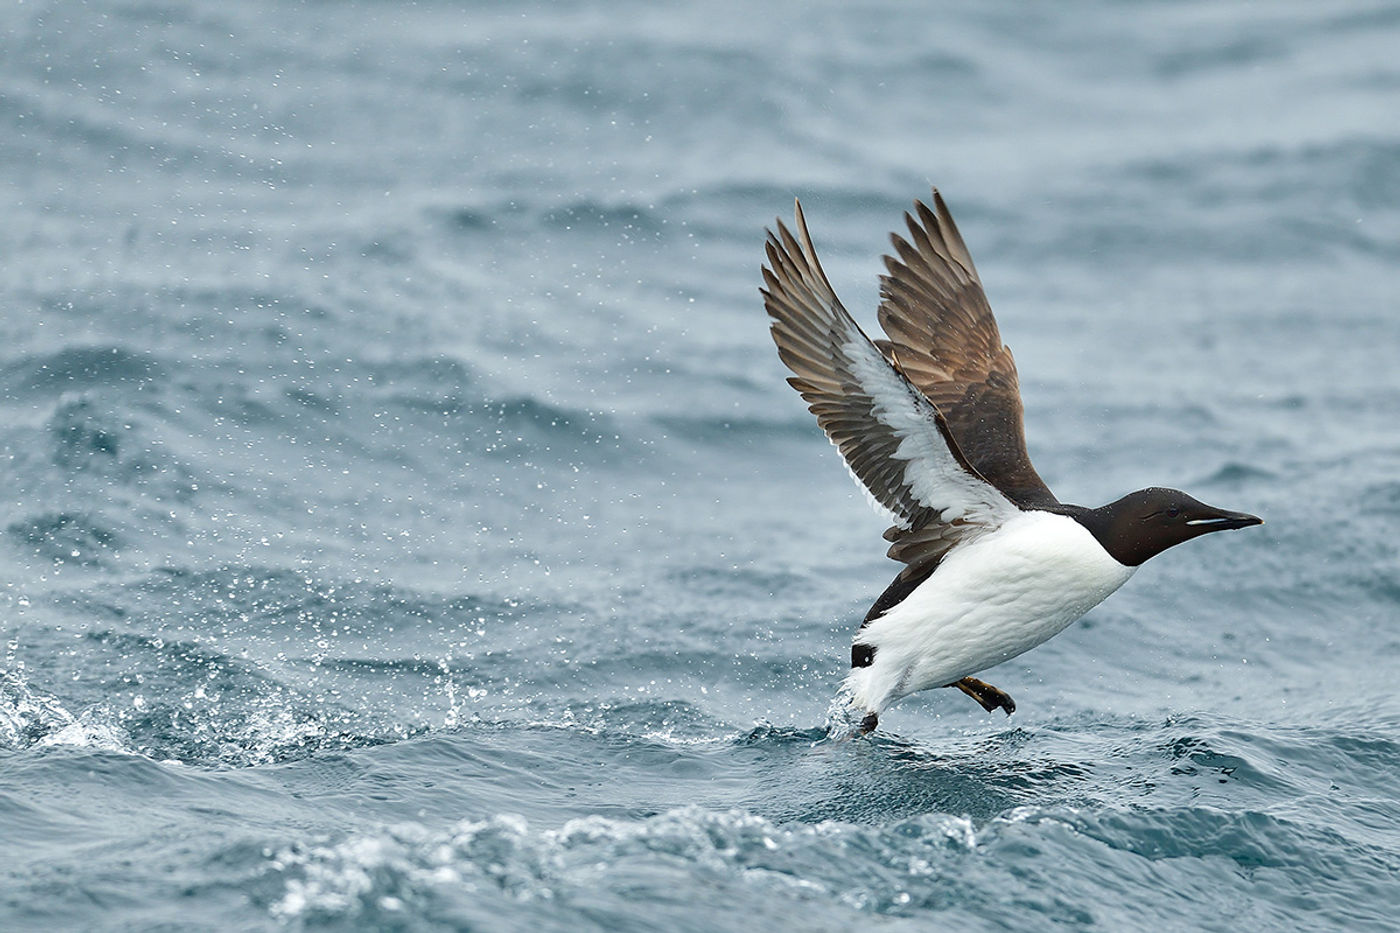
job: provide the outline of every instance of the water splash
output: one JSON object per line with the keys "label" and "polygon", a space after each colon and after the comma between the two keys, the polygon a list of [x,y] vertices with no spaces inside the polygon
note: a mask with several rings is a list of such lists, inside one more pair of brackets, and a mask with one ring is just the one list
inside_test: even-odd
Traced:
{"label": "water splash", "polygon": [[115,722],[109,710],[99,705],[86,708],[76,716],[68,710],[58,698],[33,689],[15,672],[0,673],[0,748],[12,750],[61,745],[127,752],[131,751],[129,738]]}
{"label": "water splash", "polygon": [[833,698],[826,712],[824,727],[830,739],[848,739],[859,733],[861,722],[865,714],[854,703],[853,692],[844,684]]}

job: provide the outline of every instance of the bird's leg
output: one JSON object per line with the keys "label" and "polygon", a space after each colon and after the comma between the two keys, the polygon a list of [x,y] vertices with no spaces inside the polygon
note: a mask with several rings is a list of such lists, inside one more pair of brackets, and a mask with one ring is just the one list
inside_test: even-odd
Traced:
{"label": "bird's leg", "polygon": [[998,708],[1003,709],[1008,716],[1015,711],[1016,707],[1014,700],[1007,694],[994,686],[978,679],[971,677],[965,677],[959,681],[946,686],[957,688],[972,698],[988,712]]}
{"label": "bird's leg", "polygon": [[859,728],[859,735],[865,735],[871,733],[878,727],[878,714],[874,712],[869,712],[861,721]]}

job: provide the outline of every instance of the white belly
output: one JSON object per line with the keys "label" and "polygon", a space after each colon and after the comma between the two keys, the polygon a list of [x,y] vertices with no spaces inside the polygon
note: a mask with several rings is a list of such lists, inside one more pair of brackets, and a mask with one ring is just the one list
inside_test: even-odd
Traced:
{"label": "white belly", "polygon": [[999,529],[949,552],[935,572],[903,601],[865,627],[854,641],[876,647],[872,665],[852,670],[846,682],[856,706],[876,714],[898,698],[920,690],[944,686],[1016,656],[1054,636],[1125,583],[1136,569],[1115,562],[1082,525],[1066,516],[1034,511],[1021,513]]}

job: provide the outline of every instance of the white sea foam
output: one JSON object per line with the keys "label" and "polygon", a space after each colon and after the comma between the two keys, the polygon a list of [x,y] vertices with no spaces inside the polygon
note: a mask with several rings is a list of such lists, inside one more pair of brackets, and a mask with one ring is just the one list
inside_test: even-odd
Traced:
{"label": "white sea foam", "polygon": [[[463,821],[443,831],[418,823],[395,825],[371,834],[284,849],[271,856],[267,871],[283,879],[283,892],[268,908],[277,918],[356,916],[389,908],[388,902],[466,892],[520,903],[572,897],[612,884],[667,885],[667,879],[697,871],[794,896],[831,897],[861,909],[888,910],[900,906],[899,892],[884,889],[891,878],[915,879],[935,873],[934,865],[950,851],[966,851],[976,845],[976,834],[970,819],[936,814],[904,822],[896,831],[831,822],[787,827],[741,809],[716,812],[689,805],[638,821],[592,816],[570,820],[557,829],[537,830],[518,815],[501,815],[480,821]],[[853,876],[832,860],[845,851],[887,850],[893,875],[882,878]],[[796,869],[828,866],[806,878]]]}

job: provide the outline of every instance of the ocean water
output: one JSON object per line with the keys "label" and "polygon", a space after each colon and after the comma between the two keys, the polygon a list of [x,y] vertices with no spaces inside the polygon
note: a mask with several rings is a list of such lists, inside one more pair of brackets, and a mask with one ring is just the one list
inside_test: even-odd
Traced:
{"label": "ocean water", "polygon": [[[91,930],[1387,930],[1400,920],[1400,120],[1400,5],[1384,3],[753,4],[28,2],[0,13],[0,928]],[[845,304],[871,324],[885,234],[933,183],[948,197],[1020,365],[1032,456],[1061,499],[1095,506],[1139,485],[1169,484],[1269,523],[1173,549],[1055,641],[984,675],[1019,701],[1010,720],[945,690],[905,699],[868,740],[831,739],[823,728],[857,621],[898,568],[883,557],[882,526],[783,377],[757,293],[764,229],[801,197],[820,253]]]}

